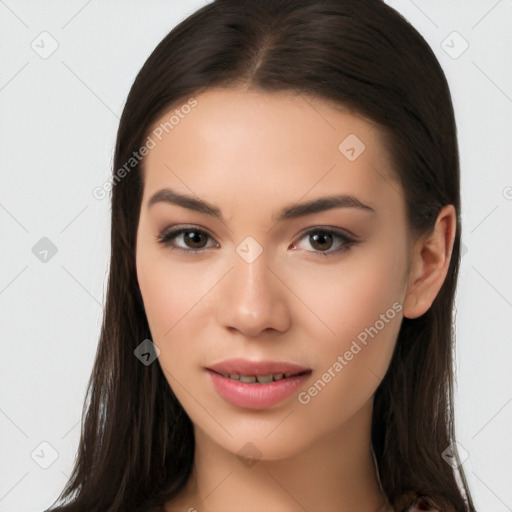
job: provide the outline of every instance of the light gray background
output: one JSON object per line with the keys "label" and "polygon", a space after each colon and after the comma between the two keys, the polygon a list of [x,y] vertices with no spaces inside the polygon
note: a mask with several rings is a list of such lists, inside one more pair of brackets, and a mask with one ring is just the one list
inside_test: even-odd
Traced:
{"label": "light gray background", "polygon": [[[0,190],[0,218],[2,237],[0,288],[1,323],[0,422],[1,436],[0,511],[40,511],[51,504],[64,485],[71,470],[79,439],[81,410],[99,336],[109,255],[110,206],[107,199],[95,200],[91,191],[109,178],[118,120],[131,83],[149,54],[174,25],[201,6],[205,1],[46,1],[0,0],[1,54],[0,82],[2,186]],[[510,270],[512,202],[511,146],[512,142],[512,0],[449,1],[387,0],[421,32],[432,47],[448,77],[455,106],[461,155],[464,253],[457,298],[456,425],[458,441],[469,457],[463,463],[478,510],[498,512],[512,510],[512,398],[511,357],[512,279]],[[32,249],[45,236],[58,248],[56,254],[42,262]],[[53,38],[59,46],[50,56],[40,54],[50,51]]]}

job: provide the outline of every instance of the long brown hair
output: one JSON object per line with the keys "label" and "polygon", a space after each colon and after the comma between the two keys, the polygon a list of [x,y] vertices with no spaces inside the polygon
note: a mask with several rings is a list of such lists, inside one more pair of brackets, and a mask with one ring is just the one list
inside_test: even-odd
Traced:
{"label": "long brown hair", "polygon": [[183,487],[192,469],[194,442],[192,423],[168,385],[159,364],[143,365],[134,355],[134,348],[151,336],[136,276],[135,242],[143,188],[140,162],[125,166],[144,143],[151,125],[171,108],[210,88],[244,85],[264,92],[287,91],[313,96],[349,108],[375,122],[383,132],[403,189],[410,232],[416,235],[431,232],[442,205],[454,204],[457,214],[456,234],[448,275],[430,309],[418,319],[403,319],[390,368],[376,391],[372,424],[372,440],[384,492],[396,511],[404,509],[417,494],[431,497],[445,510],[475,512],[462,467],[447,463],[444,456],[451,445],[453,460],[458,461],[453,424],[453,364],[454,337],[452,313],[460,259],[460,210],[459,159],[454,114],[447,79],[426,40],[397,12],[380,0],[215,0],[181,22],[158,45],[143,66],[131,88],[120,121],[115,151],[112,188],[111,256],[105,310],[97,354],[87,391],[79,449],[71,478],[57,501],[62,501],[56,511],[143,511],[162,505]]}

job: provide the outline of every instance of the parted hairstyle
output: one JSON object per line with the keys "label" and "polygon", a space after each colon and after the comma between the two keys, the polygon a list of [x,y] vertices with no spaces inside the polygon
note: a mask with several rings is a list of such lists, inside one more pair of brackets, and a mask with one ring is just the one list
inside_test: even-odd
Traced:
{"label": "parted hairstyle", "polygon": [[[175,105],[211,88],[241,86],[264,92],[287,91],[319,98],[352,110],[375,123],[383,135],[405,197],[408,228],[415,237],[431,233],[441,207],[453,203],[457,217],[455,241],[446,279],[429,310],[417,319],[403,318],[390,366],[375,394],[372,422],[372,441],[384,494],[395,509],[401,512],[417,494],[430,497],[446,511],[474,512],[473,503],[455,445],[453,397],[454,324],[453,309],[460,259],[460,169],[455,119],[449,88],[443,70],[427,42],[401,15],[381,0],[214,0],[182,21],[159,43],[140,70],[129,92],[119,124],[115,150],[111,194],[111,252],[105,307],[99,343],[83,409],[81,436],[75,464],[67,485],[50,510],[64,512],[144,512],[157,509],[183,487],[192,471],[194,448],[193,425],[166,380],[159,364],[143,365],[134,354],[134,348],[151,336],[136,275],[135,244],[143,187],[142,160],[120,179],[117,173],[143,145],[151,126]],[[450,447],[455,463],[447,464],[445,455]]]}

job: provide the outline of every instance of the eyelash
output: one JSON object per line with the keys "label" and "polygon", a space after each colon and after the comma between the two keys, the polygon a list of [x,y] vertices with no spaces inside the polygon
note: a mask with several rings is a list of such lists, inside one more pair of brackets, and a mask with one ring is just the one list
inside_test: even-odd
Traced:
{"label": "eyelash", "polygon": [[[302,240],[309,235],[319,233],[341,239],[343,243],[342,247],[336,250],[318,251],[307,251],[322,257],[327,257],[339,255],[349,250],[358,241],[349,237],[340,231],[329,228],[321,228],[315,227],[302,234],[300,240]],[[180,235],[186,232],[192,232],[206,235],[208,237],[212,238],[206,231],[196,228],[192,227],[180,227],[172,228],[159,234],[157,237],[157,242],[173,250],[177,250],[186,253],[202,253],[208,248],[194,249],[186,249],[179,247],[173,246],[172,241]]]}

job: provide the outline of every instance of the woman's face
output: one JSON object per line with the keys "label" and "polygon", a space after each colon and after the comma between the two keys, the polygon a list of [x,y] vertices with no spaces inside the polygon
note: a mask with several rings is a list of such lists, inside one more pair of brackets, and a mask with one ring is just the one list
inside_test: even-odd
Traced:
{"label": "woman's face", "polygon": [[[357,116],[305,95],[217,89],[196,96],[196,106],[179,110],[170,124],[171,111],[153,125],[153,143],[144,163],[144,190],[137,235],[136,261],[138,279],[154,344],[160,349],[158,361],[171,388],[193,422],[196,433],[235,454],[253,451],[256,458],[279,459],[299,453],[330,435],[343,435],[368,425],[373,396],[390,363],[403,314],[402,306],[406,293],[410,250],[403,193],[393,174],[390,159],[381,141],[378,127]],[[272,383],[242,382],[235,375],[244,374],[243,381],[268,380],[272,373]],[[280,374],[292,374],[305,369],[303,376],[280,378]],[[185,227],[187,232],[171,236],[170,229]],[[273,361],[275,366],[252,364]]]}

